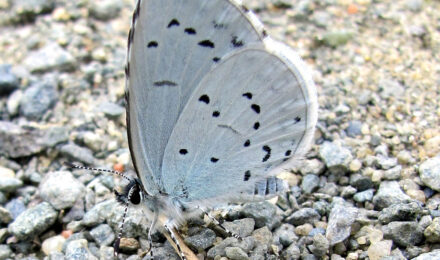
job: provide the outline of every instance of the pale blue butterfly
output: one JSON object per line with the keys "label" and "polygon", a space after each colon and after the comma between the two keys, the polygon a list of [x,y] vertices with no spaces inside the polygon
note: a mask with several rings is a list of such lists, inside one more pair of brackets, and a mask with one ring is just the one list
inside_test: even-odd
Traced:
{"label": "pale blue butterfly", "polygon": [[196,210],[243,199],[248,194],[261,194],[274,193],[279,190],[280,180],[270,177],[280,172],[307,151],[311,143],[317,118],[317,104],[316,91],[310,74],[297,54],[286,46],[270,38],[254,14],[235,0],[139,0],[136,6],[128,39],[128,51],[126,69],[126,88],[127,122],[130,149],[138,180],[132,180],[124,193],[117,196],[121,202],[145,205],[145,211],[153,217],[150,233],[158,222],[170,232]]}

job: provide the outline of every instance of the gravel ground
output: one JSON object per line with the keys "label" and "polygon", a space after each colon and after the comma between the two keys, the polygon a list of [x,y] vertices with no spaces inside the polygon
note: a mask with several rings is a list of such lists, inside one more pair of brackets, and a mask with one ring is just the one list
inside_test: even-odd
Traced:
{"label": "gravel ground", "polygon": [[[249,0],[244,3],[257,13],[273,37],[284,41],[296,48],[312,69],[319,94],[319,123],[314,146],[301,166],[281,175],[290,183],[290,192],[279,197],[278,201],[251,203],[212,213],[225,220],[225,226],[244,237],[242,242],[225,235],[213,225],[204,223],[201,218],[192,219],[181,230],[186,242],[201,259],[394,259],[440,259],[440,14],[440,1],[406,0],[398,1],[336,0],[264,1]],[[87,171],[71,171],[62,166],[63,161],[80,162],[86,165],[120,169],[129,168],[130,162],[125,126],[124,93],[124,68],[127,36],[133,5],[132,1],[0,0],[0,259],[112,259],[114,242],[123,211],[114,199],[113,191],[125,183],[115,176]],[[121,259],[141,259],[136,255],[148,247],[146,232],[149,223],[137,208],[130,208],[124,231]],[[159,232],[153,235],[156,259],[178,259],[170,245]]]}

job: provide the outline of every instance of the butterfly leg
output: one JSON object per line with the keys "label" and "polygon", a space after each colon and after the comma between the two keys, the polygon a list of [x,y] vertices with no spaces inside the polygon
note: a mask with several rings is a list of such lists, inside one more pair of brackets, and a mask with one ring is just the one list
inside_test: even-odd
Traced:
{"label": "butterfly leg", "polygon": [[221,223],[213,216],[208,212],[206,211],[202,208],[198,206],[196,207],[199,209],[206,215],[218,226],[230,236],[234,237],[241,241],[243,239],[239,235],[234,233],[226,228],[222,225],[224,223]]}
{"label": "butterfly leg", "polygon": [[164,227],[168,233],[169,233],[171,238],[175,244],[182,260],[187,260],[187,259],[181,248],[181,246],[178,240],[177,240],[172,228],[170,227],[169,222],[168,222],[164,224]]}

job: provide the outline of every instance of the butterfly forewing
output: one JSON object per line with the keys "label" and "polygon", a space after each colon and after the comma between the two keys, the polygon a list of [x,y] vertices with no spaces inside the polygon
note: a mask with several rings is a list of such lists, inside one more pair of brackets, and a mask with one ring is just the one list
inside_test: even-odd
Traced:
{"label": "butterfly forewing", "polygon": [[176,123],[183,108],[203,77],[228,53],[251,46],[262,45],[263,36],[260,25],[246,14],[234,1],[219,0],[214,1],[194,0],[143,0],[138,3],[134,15],[133,24],[129,38],[129,46],[127,66],[128,132],[130,139],[130,146],[137,171],[146,189],[153,194],[163,187],[162,167],[164,151]]}
{"label": "butterfly forewing", "polygon": [[[180,197],[187,201],[201,201],[212,198],[223,198],[227,200],[234,194],[253,186],[256,181],[268,176],[274,168],[298,154],[303,146],[308,146],[310,141],[307,136],[312,132],[316,122],[316,97],[307,90],[314,85],[307,85],[311,82],[292,68],[294,61],[275,54],[263,48],[246,48],[232,54],[206,75],[189,99],[174,128],[165,151],[162,176],[166,180],[165,191],[171,195]],[[304,64],[297,62],[295,66]]]}

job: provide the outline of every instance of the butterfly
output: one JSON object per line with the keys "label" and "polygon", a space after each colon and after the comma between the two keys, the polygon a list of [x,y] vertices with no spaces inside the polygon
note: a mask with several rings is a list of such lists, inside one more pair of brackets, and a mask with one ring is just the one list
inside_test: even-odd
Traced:
{"label": "butterfly", "polygon": [[[126,204],[142,204],[152,220],[149,236],[157,225],[162,226],[173,235],[173,228],[178,227],[194,212],[240,199],[247,194],[264,194],[277,192],[280,181],[271,177],[290,165],[308,150],[312,141],[317,118],[317,100],[315,87],[306,65],[295,52],[285,45],[270,38],[256,16],[237,1],[229,0],[137,0],[128,37],[128,49],[126,65],[126,96],[127,130],[132,161],[138,178],[130,181],[123,193],[117,194],[118,200]],[[181,259],[187,258],[182,252]]]}

